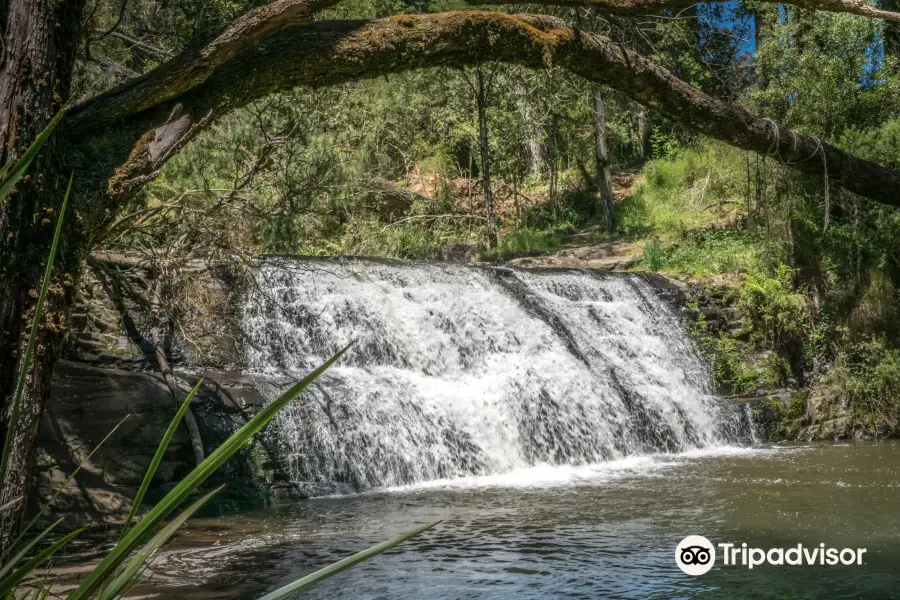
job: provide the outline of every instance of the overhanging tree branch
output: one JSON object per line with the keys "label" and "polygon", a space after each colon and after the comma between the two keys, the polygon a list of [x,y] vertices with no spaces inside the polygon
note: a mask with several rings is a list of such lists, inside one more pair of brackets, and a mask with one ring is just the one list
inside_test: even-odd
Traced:
{"label": "overhanging tree branch", "polygon": [[[667,9],[681,9],[697,4],[696,0],[528,0],[527,4],[550,6],[581,7],[590,7],[605,13],[628,15],[642,14],[652,10]],[[900,22],[900,13],[884,10],[860,0],[792,0],[786,3],[775,0],[760,0],[774,4],[789,4],[805,9],[829,12],[853,14],[890,21]],[[470,5],[510,5],[509,0],[466,0]]]}
{"label": "overhanging tree branch", "polygon": [[317,12],[336,4],[339,0],[278,0],[247,12],[230,23],[211,41],[197,48],[190,49],[159,67],[136,79],[106,92],[70,112],[69,119],[73,131],[83,130],[82,124],[89,124],[94,127],[112,123],[121,118],[147,109],[166,101],[203,83],[216,69],[241,52],[247,51],[280,31],[299,25]]}
{"label": "overhanging tree branch", "polygon": [[[798,134],[783,126],[701,92],[644,57],[606,38],[571,28],[561,20],[546,16],[469,11],[418,15],[403,15],[372,21],[320,21],[281,32],[254,49],[236,55],[197,86],[149,110],[132,115],[105,130],[97,130],[84,115],[96,113],[96,106],[106,106],[106,111],[122,115],[129,104],[119,106],[106,97],[75,108],[79,131],[98,131],[81,139],[86,154],[93,145],[104,150],[94,161],[112,160],[108,194],[125,197],[171,155],[171,144],[183,144],[198,131],[202,123],[269,94],[301,85],[320,87],[423,67],[443,66],[460,67],[491,60],[538,68],[564,68],[586,79],[618,89],[635,100],[688,127],[742,149],[765,154],[804,173],[822,177],[850,191],[885,204],[900,206],[900,173],[858,158],[811,136]],[[98,143],[96,136],[121,141],[117,156],[108,143]]]}

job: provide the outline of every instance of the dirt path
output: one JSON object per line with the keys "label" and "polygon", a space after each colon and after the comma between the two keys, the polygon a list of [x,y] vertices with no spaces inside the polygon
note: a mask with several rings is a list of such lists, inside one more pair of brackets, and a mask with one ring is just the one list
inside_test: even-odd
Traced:
{"label": "dirt path", "polygon": [[[526,267],[547,267],[586,268],[617,271],[627,270],[641,257],[642,246],[634,242],[618,239],[609,239],[609,235],[601,231],[597,225],[590,225],[572,236],[568,241],[556,250],[539,256],[518,258],[508,261],[512,265]],[[637,177],[637,172],[623,171],[613,175],[613,189],[616,203],[620,202],[631,193]]]}
{"label": "dirt path", "polygon": [[525,267],[551,267],[584,268],[619,271],[626,270],[634,264],[640,257],[640,247],[633,242],[618,240],[599,242],[577,242],[578,237],[584,235],[583,231],[573,237],[572,241],[555,251],[541,256],[519,258],[510,260],[509,264]]}

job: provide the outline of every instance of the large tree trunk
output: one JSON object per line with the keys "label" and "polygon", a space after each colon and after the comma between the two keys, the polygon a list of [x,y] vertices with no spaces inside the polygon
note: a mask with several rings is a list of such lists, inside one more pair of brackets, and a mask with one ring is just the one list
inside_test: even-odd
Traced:
{"label": "large tree trunk", "polygon": [[650,141],[652,133],[652,127],[651,116],[648,110],[642,106],[638,106],[633,113],[633,134],[634,138],[633,147],[634,154],[643,158],[649,158],[651,149],[650,145]]}
{"label": "large tree trunk", "polygon": [[594,93],[595,156],[597,187],[597,212],[604,230],[611,231],[614,225],[614,221],[612,209],[613,201],[612,181],[607,146],[606,131],[605,104],[600,86],[595,86]]}
{"label": "large tree trunk", "polygon": [[[5,164],[17,160],[67,99],[76,50],[83,0],[10,0],[3,3],[3,53],[0,65],[0,163]],[[2,437],[6,435],[11,412],[11,401],[22,360],[44,265],[48,257],[56,212],[63,197],[66,177],[59,167],[55,140],[51,140],[18,188],[0,207],[0,347],[0,397],[3,403]],[[69,225],[60,249],[53,284],[47,298],[43,325],[40,330],[12,443],[7,472],[0,491],[0,504],[25,496],[38,424],[49,389],[52,370],[57,358],[79,268],[78,253],[81,237],[75,226]],[[15,508],[0,513],[0,551],[5,551],[17,532],[25,504],[22,500]]]}
{"label": "large tree trunk", "polygon": [[476,70],[476,98],[479,128],[479,139],[484,196],[487,240],[490,248],[495,248],[497,244],[497,233],[494,219],[493,200],[489,167],[489,141],[486,114],[486,102],[484,76],[480,66]]}

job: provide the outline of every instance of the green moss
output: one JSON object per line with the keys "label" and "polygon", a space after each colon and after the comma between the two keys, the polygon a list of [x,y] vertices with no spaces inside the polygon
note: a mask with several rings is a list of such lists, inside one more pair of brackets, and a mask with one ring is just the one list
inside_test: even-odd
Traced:
{"label": "green moss", "polygon": [[807,425],[806,412],[806,399],[802,393],[795,393],[787,406],[785,406],[779,401],[775,400],[768,402],[768,408],[774,415],[774,419],[777,424],[776,432],[779,439],[797,439],[803,428]]}

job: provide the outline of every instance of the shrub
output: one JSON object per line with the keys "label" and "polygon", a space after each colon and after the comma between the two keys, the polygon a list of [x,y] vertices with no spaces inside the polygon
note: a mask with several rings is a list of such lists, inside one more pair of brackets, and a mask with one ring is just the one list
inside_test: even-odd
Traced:
{"label": "shrub", "polygon": [[643,263],[649,270],[658,271],[664,266],[666,257],[665,251],[659,238],[657,237],[650,241],[645,243],[643,255]]}
{"label": "shrub", "polygon": [[681,237],[685,231],[706,227],[722,218],[721,209],[727,206],[729,210],[743,206],[746,193],[746,180],[740,176],[745,172],[743,153],[716,143],[710,143],[681,151],[674,155],[650,161],[644,168],[642,178],[631,195],[615,206],[617,229],[624,234],[631,236],[644,236],[650,233]]}
{"label": "shrub", "polygon": [[721,392],[734,395],[747,396],[753,395],[762,390],[782,387],[786,382],[791,369],[783,358],[772,352],[756,353],[751,345],[724,334],[717,337],[701,340],[700,348],[711,363],[716,386]]}
{"label": "shrub", "polygon": [[836,368],[829,374],[829,382],[839,387],[849,402],[853,415],[860,421],[874,426],[874,433],[898,433],[900,418],[900,350],[888,347],[884,337],[879,335],[848,345],[838,354]]}
{"label": "shrub", "polygon": [[861,158],[867,159],[893,169],[900,168],[900,119],[893,119],[883,123],[877,127],[864,129],[852,127],[843,134],[837,144]]}
{"label": "shrub", "polygon": [[763,267],[762,247],[758,236],[747,232],[728,230],[716,230],[688,237],[668,252],[666,270],[675,273],[698,277],[704,277],[724,273],[760,271]]}
{"label": "shrub", "polygon": [[754,331],[760,334],[764,345],[781,352],[803,338],[809,321],[804,296],[793,291],[793,270],[784,264],[777,268],[774,278],[758,271],[748,273],[741,288],[738,301],[741,312],[753,323]]}
{"label": "shrub", "polygon": [[561,239],[558,234],[543,232],[528,228],[521,228],[502,235],[498,239],[498,244],[495,250],[482,253],[481,258],[485,260],[507,260],[514,257],[535,255],[551,251],[560,245]]}

